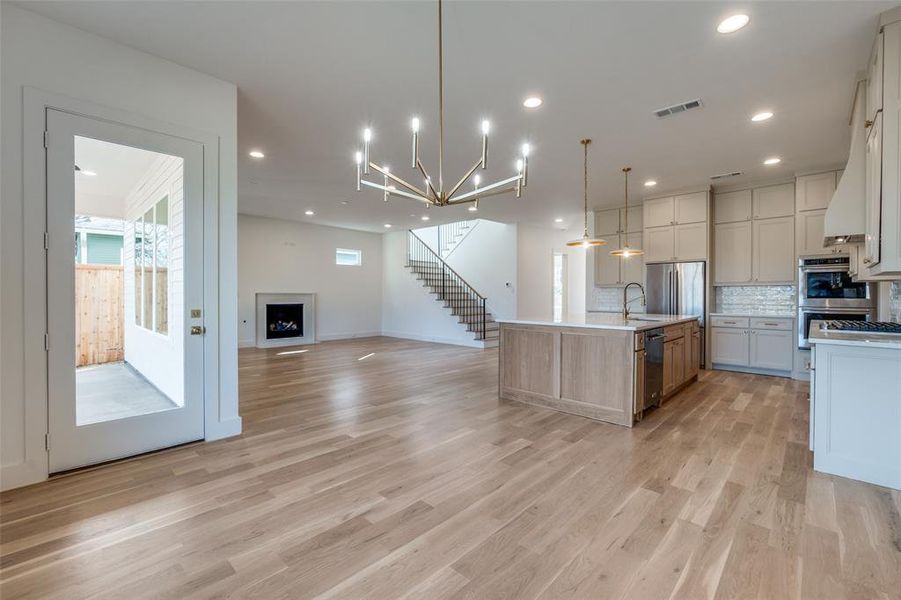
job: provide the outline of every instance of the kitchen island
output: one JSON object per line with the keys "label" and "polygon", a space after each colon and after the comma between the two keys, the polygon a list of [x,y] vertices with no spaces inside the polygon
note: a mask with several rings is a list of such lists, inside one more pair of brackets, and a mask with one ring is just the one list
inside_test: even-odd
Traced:
{"label": "kitchen island", "polygon": [[[620,314],[580,313],[554,318],[500,319],[499,366],[499,394],[501,398],[530,404],[630,427],[642,416],[645,409],[662,401],[698,379],[700,359],[700,338],[698,316],[637,314],[626,319]],[[652,346],[654,355],[650,357],[658,367],[646,378],[648,351]],[[646,393],[646,380],[654,387],[654,394]]]}

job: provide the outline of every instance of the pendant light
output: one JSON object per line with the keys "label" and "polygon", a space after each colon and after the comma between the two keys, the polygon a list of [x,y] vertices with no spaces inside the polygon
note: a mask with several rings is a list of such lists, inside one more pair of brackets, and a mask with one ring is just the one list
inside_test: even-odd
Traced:
{"label": "pendant light", "polygon": [[632,167],[624,167],[622,170],[624,174],[625,181],[624,188],[625,203],[624,218],[624,231],[622,239],[624,243],[617,249],[610,252],[611,255],[627,258],[644,254],[643,250],[639,248],[633,248],[628,245],[628,212],[629,208],[628,193],[628,177]]}
{"label": "pendant light", "polygon": [[584,139],[579,142],[583,145],[584,159],[584,165],[583,169],[584,181],[583,193],[584,197],[584,226],[583,237],[567,242],[566,246],[587,248],[605,245],[606,241],[602,239],[594,237],[590,237],[588,233],[588,146],[591,142],[591,139]]}

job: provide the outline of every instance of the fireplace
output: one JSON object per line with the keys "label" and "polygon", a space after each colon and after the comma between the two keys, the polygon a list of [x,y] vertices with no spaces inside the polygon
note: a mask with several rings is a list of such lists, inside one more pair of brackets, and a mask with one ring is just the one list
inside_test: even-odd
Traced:
{"label": "fireplace", "polygon": [[315,314],[316,298],[314,293],[256,293],[256,346],[262,348],[292,346],[316,343],[316,321]]}
{"label": "fireplace", "polygon": [[303,313],[304,305],[301,303],[292,303],[288,304],[266,304],[266,339],[281,339],[288,338],[303,337]]}

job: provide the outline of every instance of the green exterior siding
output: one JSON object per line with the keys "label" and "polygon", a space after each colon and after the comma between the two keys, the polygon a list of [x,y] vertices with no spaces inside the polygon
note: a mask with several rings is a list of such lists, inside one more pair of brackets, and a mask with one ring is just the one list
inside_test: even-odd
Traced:
{"label": "green exterior siding", "polygon": [[121,264],[121,258],[123,246],[123,237],[120,235],[111,235],[87,233],[87,264],[94,264],[116,265]]}

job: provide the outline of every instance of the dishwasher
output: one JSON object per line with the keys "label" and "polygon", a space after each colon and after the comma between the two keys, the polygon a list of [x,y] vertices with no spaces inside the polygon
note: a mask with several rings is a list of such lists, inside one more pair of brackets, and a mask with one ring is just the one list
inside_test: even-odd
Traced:
{"label": "dishwasher", "polygon": [[663,388],[663,362],[665,334],[663,328],[655,328],[645,332],[645,350],[646,354],[645,361],[644,392],[643,405],[639,410],[660,406]]}

